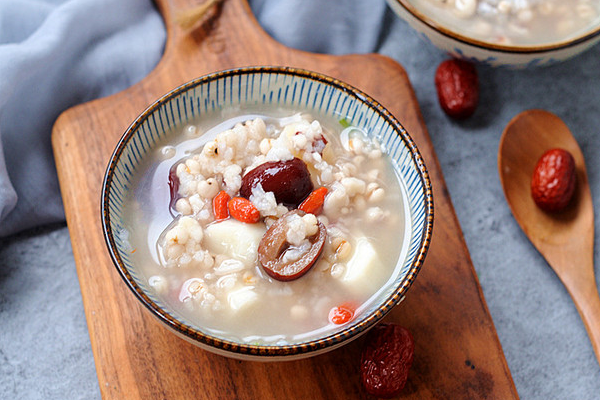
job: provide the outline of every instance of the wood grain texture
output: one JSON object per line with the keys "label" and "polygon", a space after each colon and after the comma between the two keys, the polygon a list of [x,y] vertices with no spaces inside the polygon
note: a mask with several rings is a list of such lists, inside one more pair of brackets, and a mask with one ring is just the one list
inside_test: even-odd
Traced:
{"label": "wood grain texture", "polygon": [[202,25],[186,33],[173,24],[175,13],[197,5],[191,0],[160,0],[156,2],[165,20],[168,38],[163,59],[152,73],[142,81],[121,93],[72,108],[59,117],[53,131],[53,145],[101,392],[104,399],[221,399],[345,399],[368,398],[360,386],[358,373],[361,339],[330,353],[306,360],[277,363],[242,362],[213,355],[185,342],[168,331],[145,310],[128,290],[112,264],[103,240],[100,221],[100,192],[104,172],[111,153],[121,135],[138,114],[162,94],[195,77],[218,70],[251,65],[281,65],[305,68],[339,78],[368,93],[385,106],[400,120],[417,143],[429,169],[434,187],[435,205],[435,224],[433,238],[426,263],[404,302],[390,313],[388,320],[398,322],[409,328],[414,335],[416,344],[415,361],[402,399],[514,399],[518,397],[495,330],[479,285],[430,140],[422,119],[412,87],[403,68],[393,60],[379,55],[358,55],[336,56],[311,54],[287,48],[275,42],[259,28],[245,0],[225,0]]}
{"label": "wood grain texture", "polygon": [[[598,361],[600,362],[600,299],[596,285],[593,262],[594,252],[594,209],[583,154],[577,142],[566,125],[558,116],[543,110],[528,110],[519,114],[509,123],[504,131],[499,145],[498,162],[499,174],[507,201],[515,218],[536,249],[541,253],[568,290],[585,325]],[[559,213],[547,213],[537,207],[531,195],[531,180],[536,163],[544,153],[553,148],[561,148],[570,152],[575,161],[577,181],[576,188],[573,198],[566,209]]]}

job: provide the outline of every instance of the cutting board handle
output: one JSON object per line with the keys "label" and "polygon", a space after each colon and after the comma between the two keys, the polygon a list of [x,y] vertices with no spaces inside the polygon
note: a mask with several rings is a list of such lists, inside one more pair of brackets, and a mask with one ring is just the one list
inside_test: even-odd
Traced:
{"label": "cutting board handle", "polygon": [[[190,39],[198,42],[209,41],[209,46],[198,46],[199,52],[208,51],[215,54],[225,50],[224,41],[232,41],[244,43],[260,43],[264,46],[281,46],[264,31],[254,16],[247,0],[221,0],[208,9],[205,15],[189,28],[182,27],[178,19],[187,13],[191,13],[210,0],[199,1],[195,0],[154,0],[156,5],[163,17],[167,34],[167,41],[165,49],[165,56],[169,55],[171,49],[176,49],[178,43]],[[214,30],[218,27],[219,34],[215,35]]]}
{"label": "cutting board handle", "polygon": [[[293,58],[299,51],[288,48],[276,41],[264,31],[254,16],[247,0],[223,0],[209,9],[205,16],[190,28],[185,29],[179,24],[177,19],[183,13],[192,11],[204,2],[196,0],[153,0],[163,17],[167,35],[164,53],[156,68],[141,82],[140,89],[146,92],[145,85],[154,86],[156,81],[162,81],[169,90],[185,82],[173,79],[174,77],[183,76],[197,77],[216,70],[255,65],[280,65],[282,60]],[[244,63],[240,65],[240,59],[245,59]]]}

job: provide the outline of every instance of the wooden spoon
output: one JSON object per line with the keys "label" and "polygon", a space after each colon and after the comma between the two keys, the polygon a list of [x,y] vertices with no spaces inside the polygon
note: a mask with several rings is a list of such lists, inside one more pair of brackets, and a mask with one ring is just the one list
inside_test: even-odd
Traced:
{"label": "wooden spoon", "polygon": [[[530,110],[521,113],[511,120],[504,131],[499,145],[498,164],[500,178],[507,201],[517,222],[536,248],[544,257],[568,290],[583,321],[597,358],[600,363],[600,299],[595,281],[593,265],[594,221],[593,205],[583,155],[576,141],[568,128],[560,118],[549,112],[541,110]],[[536,162],[546,150],[559,147],[568,151],[574,156],[577,173],[577,187],[573,198],[567,209],[559,213],[547,213],[538,208],[532,199],[530,185],[532,175]]]}

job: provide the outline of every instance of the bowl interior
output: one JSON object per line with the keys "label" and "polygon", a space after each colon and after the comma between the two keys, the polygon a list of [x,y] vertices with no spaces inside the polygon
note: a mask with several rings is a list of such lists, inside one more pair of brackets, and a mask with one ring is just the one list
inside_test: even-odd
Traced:
{"label": "bowl interior", "polygon": [[[108,165],[102,193],[102,219],[106,242],[112,258],[123,279],[141,302],[157,317],[175,332],[187,339],[206,348],[239,355],[275,356],[308,355],[330,348],[366,330],[378,321],[403,298],[416,276],[424,260],[430,240],[433,220],[433,203],[429,176],[415,143],[397,120],[377,102],[358,90],[337,80],[315,73],[298,69],[271,67],[252,67],[216,73],[196,79],[170,92],[155,102],[136,119],[120,140]],[[125,203],[150,152],[169,139],[175,129],[183,126],[189,121],[208,115],[248,114],[255,110],[266,112],[280,108],[310,112],[345,120],[377,137],[389,155],[403,187],[406,219],[407,223],[403,247],[396,274],[376,296],[365,311],[350,324],[342,326],[337,332],[315,340],[281,345],[256,345],[239,343],[205,331],[201,326],[195,326],[161,300],[149,286],[148,281],[136,264],[128,238],[133,228],[126,224]]]}

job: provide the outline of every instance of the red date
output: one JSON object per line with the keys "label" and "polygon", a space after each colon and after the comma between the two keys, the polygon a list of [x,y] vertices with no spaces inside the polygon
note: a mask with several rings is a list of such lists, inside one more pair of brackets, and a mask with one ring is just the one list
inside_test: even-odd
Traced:
{"label": "red date", "polygon": [[411,334],[407,329],[396,324],[390,324],[382,323],[371,329],[367,336],[361,359],[361,378],[363,386],[369,394],[382,398],[390,398],[398,395],[402,390],[407,382],[409,371],[414,359],[414,342]]}
{"label": "red date", "polygon": [[296,279],[300,277],[310,270],[322,252],[326,238],[326,227],[320,222],[318,222],[318,230],[316,234],[309,238],[310,246],[301,256],[299,259],[286,260],[284,256],[290,246],[286,238],[286,232],[288,228],[287,217],[294,215],[302,216],[306,214],[300,210],[292,210],[285,214],[270,227],[263,237],[258,248],[258,255],[259,261],[266,273],[273,278],[280,281],[288,281]]}
{"label": "red date", "polygon": [[242,177],[242,185],[240,191],[242,197],[249,198],[253,188],[260,184],[265,192],[273,192],[278,203],[282,203],[289,208],[297,208],[300,203],[312,192],[313,186],[308,168],[304,162],[298,158],[294,158],[286,161],[275,161],[263,163],[250,171]]}
{"label": "red date", "polygon": [[176,171],[178,163],[171,167],[168,178],[168,182],[170,193],[170,203],[169,205],[171,209],[175,209],[176,202],[179,198],[179,190],[180,182]]}
{"label": "red date", "polygon": [[568,151],[560,148],[556,148],[547,151],[541,156],[536,165],[532,176],[531,185],[531,191],[532,197],[537,206],[546,211],[553,212],[557,212],[566,208],[570,202],[574,194],[576,185],[576,170],[574,158]]}
{"label": "red date", "polygon": [[443,62],[438,66],[435,76],[435,84],[440,105],[446,114],[455,119],[463,119],[467,118],[473,114],[477,107],[479,99],[479,82],[476,68],[473,63],[467,61],[455,59],[451,59]]}

